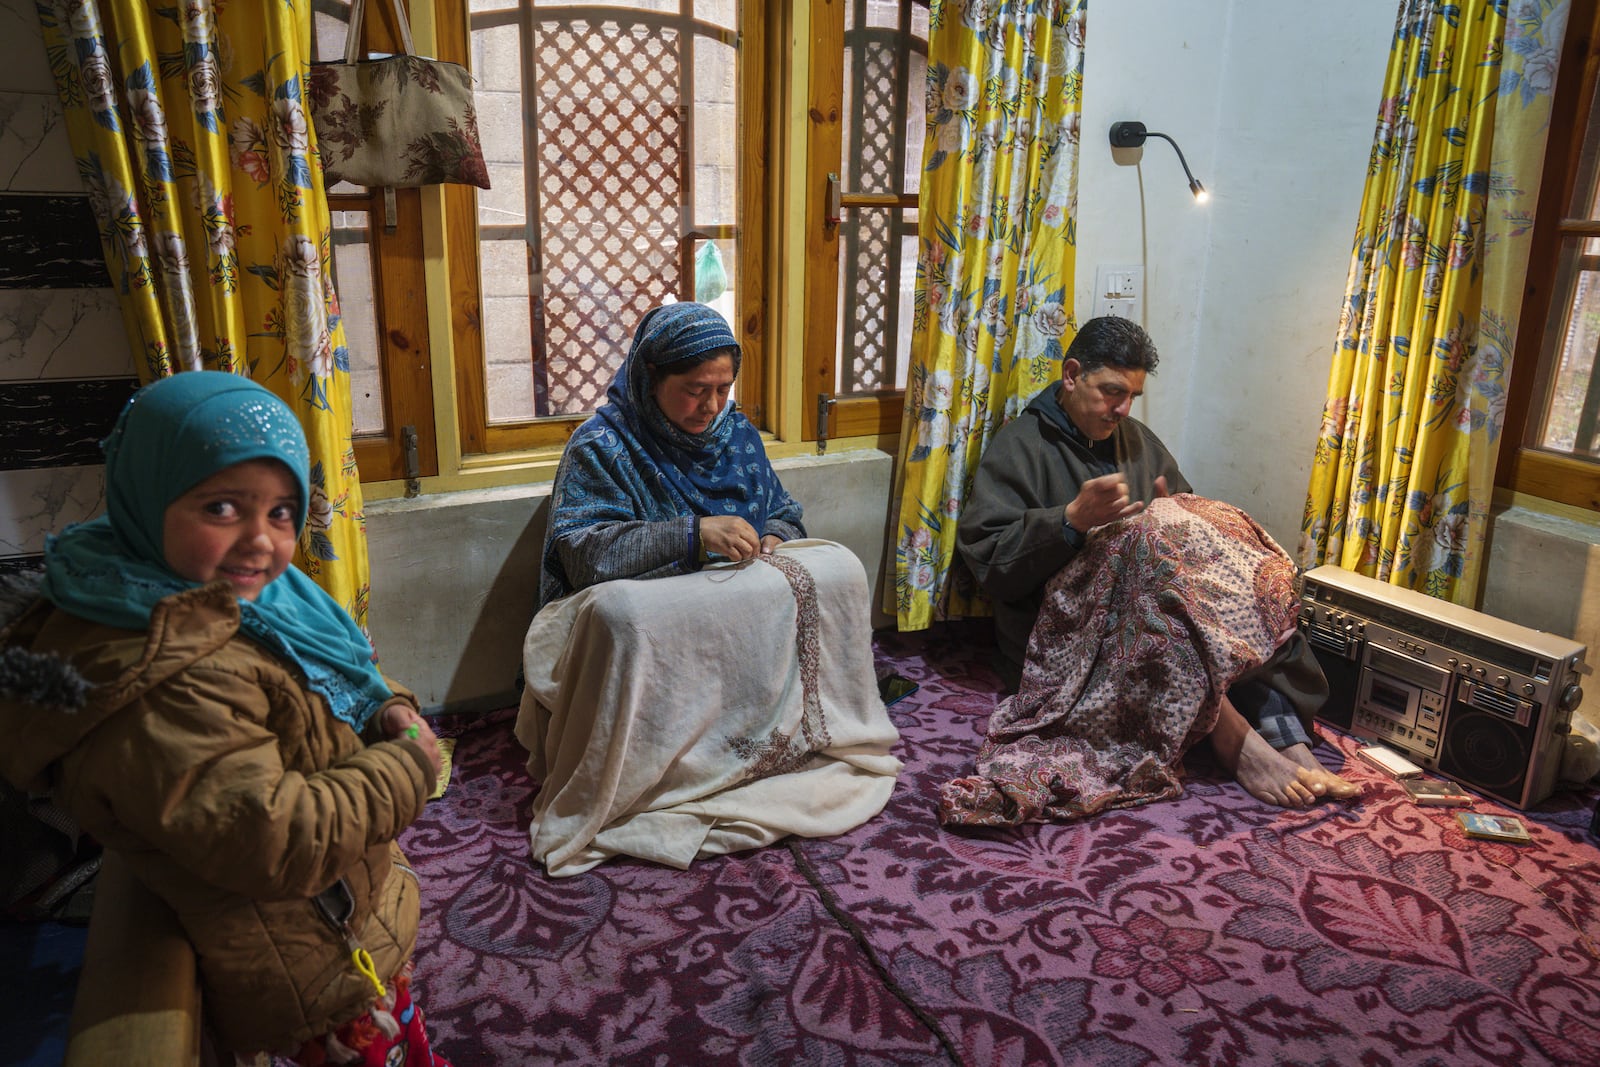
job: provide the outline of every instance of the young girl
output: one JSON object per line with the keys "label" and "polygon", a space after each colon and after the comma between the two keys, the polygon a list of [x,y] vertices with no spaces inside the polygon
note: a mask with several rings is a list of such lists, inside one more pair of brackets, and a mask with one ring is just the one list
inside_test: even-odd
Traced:
{"label": "young girl", "polygon": [[51,792],[86,832],[123,856],[135,876],[172,906],[196,952],[208,1031],[221,1048],[242,1055],[268,1050],[303,1062],[436,1065],[409,990],[410,956],[415,944],[420,891],[394,840],[420,813],[441,767],[437,744],[412,695],[388,682],[373,666],[370,645],[345,611],[290,563],[308,508],[308,450],[292,411],[265,388],[230,373],[187,371],[140,389],[126,406],[105,446],[107,514],[49,539],[37,598],[0,633],[0,772],[18,788]]}

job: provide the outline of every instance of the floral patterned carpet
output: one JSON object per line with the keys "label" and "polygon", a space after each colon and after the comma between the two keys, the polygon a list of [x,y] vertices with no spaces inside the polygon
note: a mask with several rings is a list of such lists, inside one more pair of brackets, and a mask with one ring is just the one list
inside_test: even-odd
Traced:
{"label": "floral patterned carpet", "polygon": [[[1184,797],[1075,824],[974,831],[942,830],[936,819],[937,784],[969,770],[997,693],[983,624],[963,622],[918,635],[880,635],[878,660],[921,683],[920,691],[892,706],[907,767],[884,814],[839,839],[792,841],[676,871],[637,861],[612,861],[583,876],[551,881],[527,859],[526,813],[533,790],[507,712],[458,723],[453,784],[402,840],[424,883],[417,984],[437,1049],[459,1066],[530,1064],[1140,1064],[1535,1065],[1600,1063],[1600,846],[1588,830],[1595,789],[1560,793],[1524,818],[1534,842],[1520,846],[1465,838],[1450,809],[1415,807],[1392,782],[1353,758],[1354,741],[1324,727],[1320,757],[1367,787],[1361,802],[1297,811],[1267,809],[1194,755]],[[1485,800],[1476,810],[1513,813]]]}

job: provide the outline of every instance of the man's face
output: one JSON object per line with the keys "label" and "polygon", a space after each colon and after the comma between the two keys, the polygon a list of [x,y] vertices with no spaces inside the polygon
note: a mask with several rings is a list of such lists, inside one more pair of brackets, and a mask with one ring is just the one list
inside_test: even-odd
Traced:
{"label": "man's face", "polygon": [[1077,360],[1069,359],[1063,363],[1062,386],[1057,400],[1073,423],[1093,442],[1109,438],[1118,424],[1129,413],[1133,400],[1143,394],[1146,371],[1104,366],[1085,374]]}

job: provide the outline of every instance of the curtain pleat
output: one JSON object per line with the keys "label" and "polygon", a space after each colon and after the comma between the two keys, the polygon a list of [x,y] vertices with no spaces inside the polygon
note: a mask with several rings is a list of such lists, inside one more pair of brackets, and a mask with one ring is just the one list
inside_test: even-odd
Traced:
{"label": "curtain pleat", "polygon": [[1087,0],[1067,0],[1052,5],[931,4],[924,169],[919,202],[918,260],[911,355],[895,495],[898,505],[893,593],[899,629],[923,629],[936,619],[990,612],[956,557],[955,530],[979,457],[995,431],[1041,389],[1058,378],[1063,351],[1076,330],[1073,310],[1080,107]]}
{"label": "curtain pleat", "polygon": [[295,561],[365,626],[369,575],[361,493],[352,444],[349,362],[332,279],[331,221],[302,94],[311,55],[311,4],[303,2],[219,4],[204,0],[169,5],[148,0],[45,0],[37,5],[53,76],[62,102],[77,165],[99,224],[106,258],[142,381],[198,368],[242,373],[269,387],[291,406],[305,427],[312,459],[311,508]]}
{"label": "curtain pleat", "polygon": [[1464,3],[1406,0],[1400,8],[1381,100],[1303,520],[1299,558],[1306,567],[1328,562],[1464,605],[1476,601],[1514,338],[1527,265],[1529,231],[1537,195],[1557,57],[1566,23],[1567,0],[1470,0]]}

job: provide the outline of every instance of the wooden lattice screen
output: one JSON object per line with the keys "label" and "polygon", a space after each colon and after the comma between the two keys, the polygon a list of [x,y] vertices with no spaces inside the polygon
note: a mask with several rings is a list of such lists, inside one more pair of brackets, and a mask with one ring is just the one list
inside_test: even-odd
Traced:
{"label": "wooden lattice screen", "polygon": [[[904,237],[916,235],[916,227],[901,207],[861,206],[848,209],[842,225],[842,344],[838,390],[844,394],[896,389],[897,356],[902,346],[901,331],[911,327],[899,321]],[[849,136],[845,164],[847,186],[866,193],[903,194],[916,191],[906,180],[908,93],[921,90],[908,84],[912,73],[911,50],[915,42],[909,30],[909,11],[902,9],[900,27],[868,25],[867,2],[855,3],[846,37]]]}
{"label": "wooden lattice screen", "polygon": [[679,220],[685,192],[682,168],[688,132],[686,111],[680,107],[681,69],[679,31],[672,26],[572,20],[535,25],[531,121],[538,176],[530,243],[536,414],[542,416],[594,411],[627,351],[635,324],[648,309],[679,292]]}

